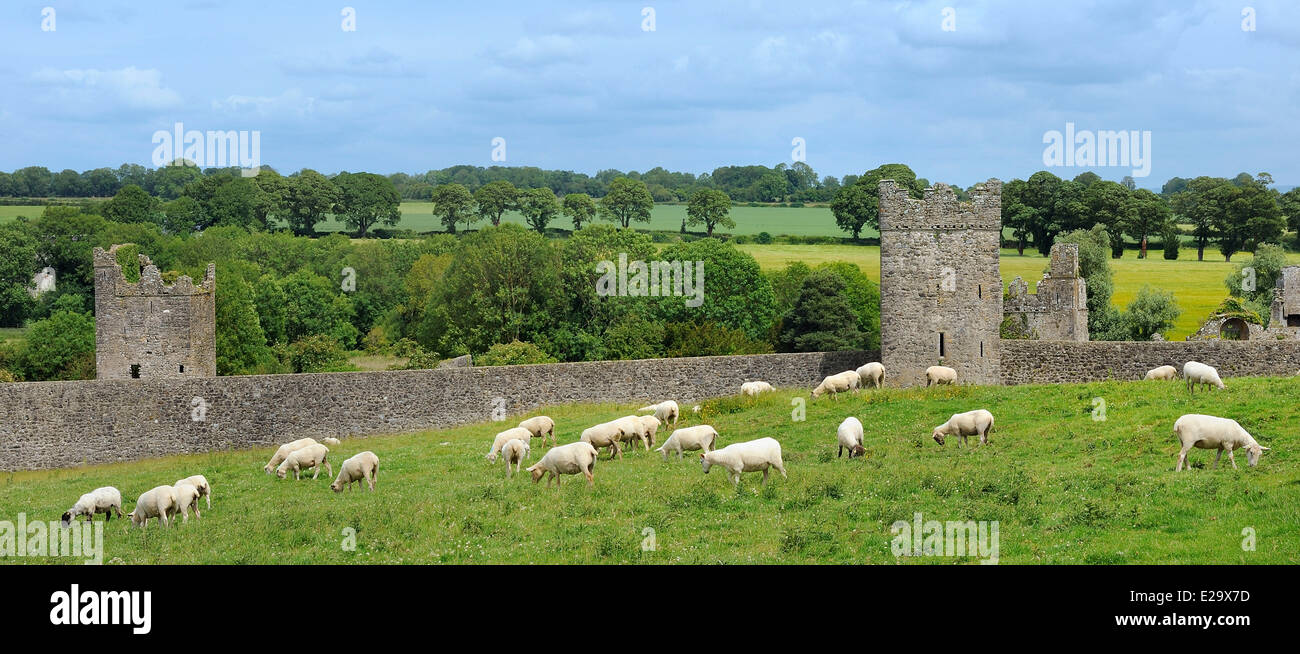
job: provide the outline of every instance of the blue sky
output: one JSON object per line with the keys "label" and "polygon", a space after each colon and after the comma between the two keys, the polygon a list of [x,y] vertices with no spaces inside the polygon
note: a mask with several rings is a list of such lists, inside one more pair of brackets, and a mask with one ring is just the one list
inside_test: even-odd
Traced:
{"label": "blue sky", "polygon": [[[856,174],[885,162],[905,162],[928,179],[966,186],[989,177],[1020,178],[1043,168],[1044,134],[1073,122],[1078,130],[1150,130],[1152,170],[1138,185],[1155,188],[1172,176],[1270,171],[1280,187],[1300,184],[1300,128],[1294,119],[1300,96],[1300,3],[1283,1],[769,2],[758,1],[510,2],[254,2],[198,0],[155,3],[45,0],[0,5],[0,84],[0,170],[32,165],[80,170],[129,162],[149,165],[153,133],[183,122],[187,130],[260,130],[262,162],[283,170],[417,172],[458,164],[491,165],[492,138],[506,138],[506,163],[593,172],[603,168],[708,171],[719,165],[789,163],[794,137],[805,139],[807,162],[822,174]],[[356,31],[342,30],[344,6],[355,8]],[[42,8],[54,8],[55,31],[42,31]],[[1255,31],[1242,30],[1245,3],[1254,8]],[[1130,168],[1095,168],[1104,178],[1119,180]],[[952,7],[956,30],[943,30],[944,8]],[[654,31],[645,30],[644,7],[654,8]],[[1053,169],[1071,178],[1084,167]]]}

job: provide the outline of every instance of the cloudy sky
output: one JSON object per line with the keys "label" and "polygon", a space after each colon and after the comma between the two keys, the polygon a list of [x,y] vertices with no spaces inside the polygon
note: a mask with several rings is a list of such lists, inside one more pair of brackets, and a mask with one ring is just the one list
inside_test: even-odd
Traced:
{"label": "cloudy sky", "polygon": [[[1197,1],[854,2],[718,1],[481,2],[345,0],[341,2],[183,0],[159,3],[43,0],[0,5],[0,136],[0,170],[40,164],[55,170],[150,162],[154,133],[182,122],[187,130],[260,130],[262,162],[283,170],[415,172],[457,164],[492,165],[492,139],[506,140],[506,163],[593,172],[600,169],[708,171],[719,165],[791,162],[793,138],[804,139],[807,162],[822,174],[858,173],[886,162],[906,162],[925,177],[966,186],[989,177],[1020,178],[1044,167],[1044,134],[1073,122],[1077,131],[1134,130],[1151,133],[1151,172],[1138,185],[1156,188],[1169,177],[1271,172],[1280,187],[1300,184],[1300,129],[1295,120],[1300,94],[1300,3],[1283,0]],[[1104,178],[1118,180],[1133,167],[1094,168]],[[1252,3],[1254,31],[1244,30],[1243,1]],[[344,6],[355,9],[355,31],[344,31]],[[54,8],[54,31],[42,30],[44,7]],[[1070,177],[1086,168],[1053,169]]]}

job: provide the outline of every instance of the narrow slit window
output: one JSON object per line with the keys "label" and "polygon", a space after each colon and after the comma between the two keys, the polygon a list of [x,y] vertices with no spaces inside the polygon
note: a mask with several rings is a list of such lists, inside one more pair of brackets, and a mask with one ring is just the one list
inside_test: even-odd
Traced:
{"label": "narrow slit window", "polygon": [[180,373],[184,373],[185,372],[184,365],[179,365],[179,371]]}
{"label": "narrow slit window", "polygon": [[980,357],[983,358],[984,356],[984,343],[980,341]]}
{"label": "narrow slit window", "polygon": [[977,285],[977,290],[978,296],[981,300],[982,298],[982,285]]}
{"label": "narrow slit window", "polygon": [[132,364],[130,367],[130,371],[131,377],[136,379],[140,378],[140,364]]}
{"label": "narrow slit window", "polygon": [[945,334],[940,331],[938,344],[939,348],[939,355],[942,359],[942,357],[946,356],[946,351]]}

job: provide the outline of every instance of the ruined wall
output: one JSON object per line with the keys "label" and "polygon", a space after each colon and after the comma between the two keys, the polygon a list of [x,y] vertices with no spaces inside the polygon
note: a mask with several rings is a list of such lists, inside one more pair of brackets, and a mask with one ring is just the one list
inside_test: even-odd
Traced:
{"label": "ruined wall", "polygon": [[1004,315],[1016,319],[1015,326],[1028,338],[1047,340],[1087,341],[1089,337],[1087,322],[1086,281],[1079,275],[1078,244],[1054,244],[1051,249],[1049,270],[1038,284],[1035,293],[1029,293],[1027,283],[1018,276],[1010,284],[1004,306]]}
{"label": "ruined wall", "polygon": [[1216,367],[1223,379],[1239,376],[1293,376],[1300,370],[1300,341],[1265,339],[1259,341],[1225,341],[1221,340],[1152,342],[1084,342],[1008,340],[1002,342],[1002,384],[1061,383],[1108,380],[1141,380],[1148,370],[1163,365],[1173,365],[1181,371],[1184,362],[1194,360]]}
{"label": "ruined wall", "polygon": [[[765,380],[777,386],[811,387],[827,375],[854,368],[877,359],[878,352],[851,352],[756,355],[401,371],[163,379],[99,380],[0,384],[0,470],[52,468],[277,444],[308,436],[315,438],[406,432],[488,421],[498,398],[504,398],[506,410],[512,417],[540,406],[573,402],[655,402],[670,398],[685,403],[712,396],[737,394],[742,381]],[[556,431],[562,442],[575,440],[585,424],[560,424]],[[512,427],[518,420],[500,423]]]}
{"label": "ruined wall", "polygon": [[937,364],[955,368],[964,383],[999,384],[999,326],[1003,317],[1002,286],[999,269],[1001,181],[992,179],[974,188],[971,203],[959,203],[951,187],[939,183],[926,190],[924,200],[913,199],[891,179],[880,181],[882,363],[887,370],[886,383],[892,386],[924,385],[924,369]]}

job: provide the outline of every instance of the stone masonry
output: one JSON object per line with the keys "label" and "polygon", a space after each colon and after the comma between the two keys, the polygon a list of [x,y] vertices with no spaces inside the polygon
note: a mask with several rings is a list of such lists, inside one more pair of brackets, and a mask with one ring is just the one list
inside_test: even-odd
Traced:
{"label": "stone masonry", "polygon": [[1030,339],[1085,342],[1089,340],[1086,283],[1079,273],[1079,252],[1077,244],[1058,243],[1051,248],[1049,269],[1037,286],[1036,293],[1029,293],[1027,283],[1018,276],[1010,284],[1004,306],[1004,315],[1012,319],[1015,327]]}

